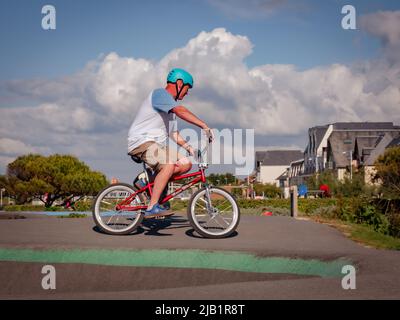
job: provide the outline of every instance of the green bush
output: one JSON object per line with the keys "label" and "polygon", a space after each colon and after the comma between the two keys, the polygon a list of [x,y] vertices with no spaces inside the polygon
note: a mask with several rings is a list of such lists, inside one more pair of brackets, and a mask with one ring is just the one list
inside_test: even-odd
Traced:
{"label": "green bush", "polygon": [[8,205],[4,207],[5,212],[6,211],[23,211],[42,212],[50,212],[65,211],[65,208],[64,208],[60,206],[55,206],[47,207],[40,205]]}
{"label": "green bush", "polygon": [[344,181],[339,181],[336,176],[336,173],[332,170],[327,170],[321,173],[315,174],[307,179],[307,185],[310,190],[319,190],[321,185],[327,185],[329,188],[332,195],[336,197],[350,197],[367,196],[365,195],[372,197],[378,193],[377,187],[365,184],[364,170],[360,169],[359,171],[353,173],[351,180],[349,176],[345,176]]}
{"label": "green bush", "polygon": [[186,209],[189,201],[185,200],[180,200],[176,199],[171,201],[171,209],[175,211],[181,211]]}
{"label": "green bush", "polygon": [[86,214],[72,213],[67,216],[59,216],[59,218],[86,218],[87,216]]}
{"label": "green bush", "polygon": [[57,207],[53,206],[51,207],[45,207],[44,211],[54,212],[58,211],[62,211],[64,209],[61,207]]}
{"label": "green bush", "polygon": [[231,192],[236,199],[241,198],[242,198],[243,194],[243,189],[241,188],[233,188]]}
{"label": "green bush", "polygon": [[380,156],[375,163],[376,174],[374,178],[375,181],[380,181],[381,185],[381,191],[386,199],[396,199],[400,200],[400,147],[399,146],[395,147],[391,147],[385,150],[384,154]]}
{"label": "green bush", "polygon": [[[309,199],[302,198],[298,199],[298,207],[299,211],[307,215],[315,214],[313,213],[318,209],[322,207],[334,207],[336,204],[336,199],[328,198],[323,198]],[[289,206],[290,208],[290,204],[289,202]]]}
{"label": "green bush", "polygon": [[400,238],[400,213],[398,212],[391,212],[388,214],[389,228],[389,234],[394,237]]}
{"label": "green bush", "polygon": [[334,219],[336,216],[336,207],[334,206],[331,206],[327,207],[320,207],[313,211],[312,214],[318,216],[330,219]]}
{"label": "green bush", "polygon": [[389,220],[373,202],[366,197],[355,197],[346,199],[342,198],[339,198],[337,203],[336,210],[337,217],[345,221],[346,221],[358,224],[363,224],[371,226],[374,230],[384,234],[389,234],[390,224]]}
{"label": "green bush", "polygon": [[85,200],[87,201],[82,200],[81,201],[77,201],[73,206],[76,212],[77,211],[83,212],[87,211],[91,211],[92,205],[92,201]]}
{"label": "green bush", "polygon": [[373,199],[373,204],[387,217],[389,224],[389,234],[394,237],[400,238],[400,199],[379,199]]}
{"label": "green bush", "polygon": [[253,188],[257,195],[262,195],[263,193],[265,197],[270,198],[275,198],[281,196],[282,192],[280,188],[273,184],[269,184],[267,183],[265,184],[257,183],[253,185]]}
{"label": "green bush", "polygon": [[36,212],[40,211],[44,211],[45,209],[44,204],[43,206],[31,205],[8,205],[4,207],[5,212],[6,211],[32,211]]}

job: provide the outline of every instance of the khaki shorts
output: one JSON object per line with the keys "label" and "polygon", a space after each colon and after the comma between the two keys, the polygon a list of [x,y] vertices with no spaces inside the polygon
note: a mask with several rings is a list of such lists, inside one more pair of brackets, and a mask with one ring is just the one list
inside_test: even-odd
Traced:
{"label": "khaki shorts", "polygon": [[166,164],[173,164],[189,162],[187,158],[176,150],[174,150],[156,143],[157,142],[149,141],[151,142],[146,142],[129,152],[129,154],[135,156],[139,158],[143,161],[154,171],[158,171]]}

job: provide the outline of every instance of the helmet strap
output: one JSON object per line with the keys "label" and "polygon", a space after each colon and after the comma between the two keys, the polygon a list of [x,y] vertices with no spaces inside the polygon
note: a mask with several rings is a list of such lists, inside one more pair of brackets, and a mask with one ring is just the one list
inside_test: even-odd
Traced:
{"label": "helmet strap", "polygon": [[176,81],[175,84],[177,94],[175,100],[176,101],[177,101],[179,97],[181,92],[182,92],[184,85],[182,87],[178,92],[178,85]]}

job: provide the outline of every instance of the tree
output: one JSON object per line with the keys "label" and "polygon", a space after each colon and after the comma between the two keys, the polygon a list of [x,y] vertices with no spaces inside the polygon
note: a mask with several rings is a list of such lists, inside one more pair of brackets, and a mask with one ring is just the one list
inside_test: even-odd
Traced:
{"label": "tree", "polygon": [[84,163],[80,161],[75,157],[68,155],[60,155],[58,154],[47,157],[35,154],[28,155],[19,157],[13,162],[8,165],[6,177],[1,180],[8,192],[19,204],[28,202],[35,198],[39,199],[44,203],[46,207],[50,207],[56,200],[74,196],[94,195],[102,188],[108,184],[106,178],[102,173],[93,171]]}
{"label": "tree", "polygon": [[391,147],[386,150],[385,153],[378,158],[375,164],[376,173],[374,177],[374,181],[381,181],[381,186],[382,192],[386,198],[395,199],[400,199],[400,147]]}

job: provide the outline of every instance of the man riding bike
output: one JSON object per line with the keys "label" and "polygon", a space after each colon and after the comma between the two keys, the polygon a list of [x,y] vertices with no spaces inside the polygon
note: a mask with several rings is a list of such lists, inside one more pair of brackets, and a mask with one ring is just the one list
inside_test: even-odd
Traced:
{"label": "man riding bike", "polygon": [[194,150],[182,137],[177,129],[171,125],[176,120],[176,116],[186,121],[199,127],[205,131],[209,139],[213,140],[213,133],[206,123],[201,120],[177,101],[184,99],[189,89],[193,88],[193,78],[186,70],[175,68],[168,73],[166,89],[160,88],[152,91],[142,104],[130,128],[128,138],[128,151],[129,155],[137,157],[146,163],[156,174],[152,195],[146,211],[144,217],[149,218],[168,215],[168,209],[161,206],[158,202],[163,191],[172,177],[176,175],[180,175],[190,171],[192,164],[188,158],[176,151],[171,150],[167,145],[170,136],[177,144],[185,149],[190,155],[194,155]]}

